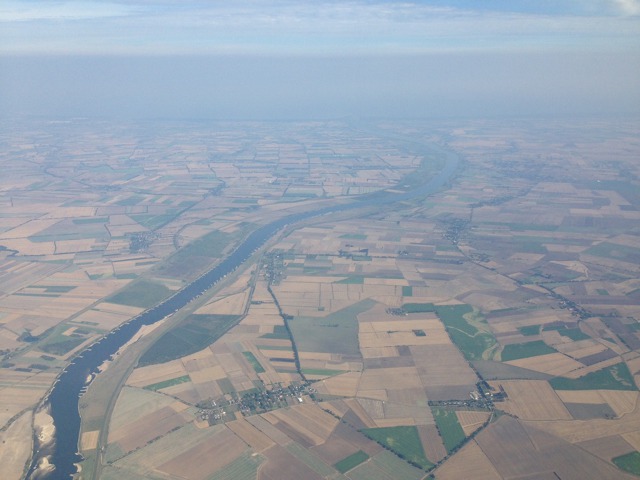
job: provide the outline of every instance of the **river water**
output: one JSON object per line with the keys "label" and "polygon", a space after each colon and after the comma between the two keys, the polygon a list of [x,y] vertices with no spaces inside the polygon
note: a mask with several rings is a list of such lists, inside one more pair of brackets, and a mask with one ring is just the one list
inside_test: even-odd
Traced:
{"label": "river water", "polygon": [[[35,453],[27,479],[44,478],[51,480],[68,480],[78,471],[75,464],[83,460],[78,451],[80,425],[79,404],[80,395],[88,377],[98,373],[98,367],[113,355],[138,332],[143,325],[150,325],[183,307],[241,265],[270,238],[284,227],[312,217],[356,209],[380,206],[430,195],[446,184],[453,176],[459,164],[459,158],[454,152],[438,147],[422,147],[421,150],[437,155],[445,161],[444,167],[436,176],[414,189],[402,193],[380,192],[356,198],[353,202],[290,215],[258,228],[243,241],[231,254],[205,274],[169,298],[117,328],[79,354],[61,373],[47,400],[55,428],[55,441],[52,446]],[[36,469],[39,461],[45,456],[56,468],[49,473],[38,474]]]}

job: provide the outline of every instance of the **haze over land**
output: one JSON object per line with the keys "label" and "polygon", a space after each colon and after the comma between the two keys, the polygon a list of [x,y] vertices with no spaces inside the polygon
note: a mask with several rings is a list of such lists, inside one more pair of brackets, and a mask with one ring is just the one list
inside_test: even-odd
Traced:
{"label": "haze over land", "polygon": [[333,118],[345,116],[409,117],[635,114],[640,100],[637,78],[640,67],[640,25],[637,1],[597,1],[554,2],[443,2],[232,2],[159,2],[4,2],[0,10],[0,110],[3,115],[22,114],[130,118],[197,118],[238,119]]}

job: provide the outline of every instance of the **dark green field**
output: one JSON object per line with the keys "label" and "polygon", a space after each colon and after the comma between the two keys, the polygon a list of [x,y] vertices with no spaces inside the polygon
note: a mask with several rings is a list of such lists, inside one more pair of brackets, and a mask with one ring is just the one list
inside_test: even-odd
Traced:
{"label": "dark green field", "polygon": [[635,475],[640,476],[640,452],[635,451],[612,459],[613,463],[619,468],[627,472],[631,473]]}
{"label": "dark green field", "polygon": [[86,339],[83,337],[69,337],[60,335],[62,336],[51,339],[42,344],[38,347],[41,351],[55,355],[63,355],[69,352],[82,343]]}
{"label": "dark green field", "polygon": [[353,275],[340,280],[335,282],[335,283],[340,284],[364,284],[364,278],[366,278],[362,275]]}
{"label": "dark green field", "polygon": [[235,325],[240,317],[235,315],[190,315],[184,323],[166,333],[145,352],[140,359],[139,366],[162,363],[183,357],[201,350],[211,344],[221,336],[230,328]]}
{"label": "dark green field", "polygon": [[266,371],[263,367],[252,352],[247,351],[243,352],[242,352],[245,357],[252,367],[256,373],[263,373]]}
{"label": "dark green field", "polygon": [[454,449],[462,443],[466,437],[459,423],[455,411],[437,407],[432,407],[432,412],[447,453],[451,453]]}
{"label": "dark green field", "polygon": [[434,466],[425,456],[422,443],[419,436],[416,426],[399,426],[397,427],[375,428],[369,428],[362,430],[365,435],[375,441],[391,450],[401,458],[410,462],[426,470],[430,469]]}
{"label": "dark green field", "polygon": [[364,462],[370,458],[366,453],[361,450],[353,454],[336,463],[334,466],[339,472],[344,473],[354,468]]}
{"label": "dark green field", "polygon": [[556,350],[548,346],[541,340],[537,341],[515,344],[505,345],[501,355],[502,361],[506,361],[532,357],[556,352]]}
{"label": "dark green field", "polygon": [[538,335],[540,332],[540,326],[538,325],[529,325],[531,326],[518,327],[518,329],[522,335],[527,336],[531,336]]}
{"label": "dark green field", "polygon": [[333,376],[346,372],[343,370],[321,369],[322,368],[304,368],[300,371],[306,375],[316,375],[329,376]]}
{"label": "dark green field", "polygon": [[183,376],[178,377],[164,381],[148,385],[143,388],[145,389],[155,391],[165,388],[183,383],[189,382],[191,380],[188,374]]}
{"label": "dark green field", "polygon": [[617,364],[595,372],[590,373],[582,377],[575,379],[571,379],[560,377],[553,378],[549,381],[552,387],[556,390],[593,390],[598,389],[621,390],[637,390],[634,380],[626,364],[622,362]]}

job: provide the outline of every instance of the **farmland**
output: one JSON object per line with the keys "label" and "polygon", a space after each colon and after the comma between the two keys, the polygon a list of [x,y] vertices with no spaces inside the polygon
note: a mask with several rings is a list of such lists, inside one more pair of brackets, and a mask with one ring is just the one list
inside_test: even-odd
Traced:
{"label": "farmland", "polygon": [[[340,122],[160,125],[133,128],[41,124],[6,142],[0,227],[0,332],[3,434],[16,448],[11,471],[22,471],[31,441],[32,412],[62,369],[82,348],[179,289],[226,256],[251,230],[285,215],[349,200],[361,193],[386,189],[402,191],[442,165],[443,142],[466,159],[449,185],[430,197],[407,199],[388,208],[370,207],[315,217],[285,228],[243,266],[181,310],[141,332],[103,368],[81,400],[83,478],[279,478],[420,479],[432,472],[436,478],[506,478],[546,474],[545,464],[570,479],[572,464],[583,478],[629,478],[640,447],[638,411],[640,367],[638,239],[638,125],[632,122],[578,121],[569,132],[560,123],[512,122],[475,121],[459,122],[381,122],[371,129],[354,129]],[[39,140],[47,130],[58,139],[56,150]],[[213,448],[225,453],[211,458],[203,453]],[[41,415],[35,428],[47,431]],[[423,147],[404,138],[422,139]]]}

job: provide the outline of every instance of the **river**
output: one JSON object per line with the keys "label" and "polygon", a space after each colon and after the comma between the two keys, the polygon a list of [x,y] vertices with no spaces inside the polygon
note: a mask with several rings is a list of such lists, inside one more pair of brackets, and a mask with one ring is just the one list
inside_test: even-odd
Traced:
{"label": "river", "polygon": [[386,205],[429,195],[440,189],[452,178],[460,163],[459,157],[452,151],[439,147],[426,147],[421,145],[422,154],[426,148],[429,154],[444,157],[445,165],[441,171],[425,183],[409,191],[398,193],[385,191],[357,197],[353,202],[290,215],[263,226],[253,232],[225,259],[179,292],[112,331],[80,353],[60,374],[47,400],[55,427],[55,443],[52,447],[35,453],[27,478],[35,479],[38,462],[45,456],[55,466],[55,470],[36,477],[49,480],[70,479],[77,470],[76,464],[83,459],[78,452],[78,444],[81,419],[78,408],[81,391],[85,387],[87,378],[98,373],[98,367],[116,353],[120,347],[130,340],[142,326],[152,324],[181,308],[210,288],[241,265],[270,238],[286,226],[312,217],[356,209]]}

